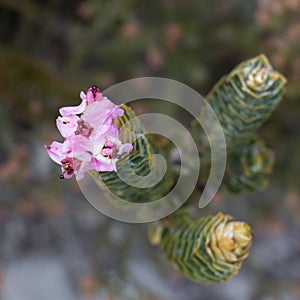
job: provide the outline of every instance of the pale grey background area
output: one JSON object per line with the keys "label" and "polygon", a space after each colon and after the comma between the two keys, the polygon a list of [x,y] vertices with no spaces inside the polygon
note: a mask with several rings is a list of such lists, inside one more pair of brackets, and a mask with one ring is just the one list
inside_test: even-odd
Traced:
{"label": "pale grey background area", "polygon": [[47,300],[64,300],[73,299],[75,300],[80,299],[74,293],[70,285],[67,272],[62,265],[62,261],[54,257],[40,256],[36,254],[25,257],[9,264],[5,270],[6,274],[5,285],[4,283],[2,294],[3,300],[28,300],[32,299]]}
{"label": "pale grey background area", "polygon": [[[23,215],[14,211],[8,212],[6,216],[1,218],[0,236],[1,242],[0,252],[1,264],[1,271],[4,276],[4,281],[0,292],[1,300],[129,300],[146,300],[150,299],[165,300],[277,300],[297,300],[297,294],[291,293],[290,284],[300,280],[300,268],[298,232],[292,229],[283,235],[273,233],[255,226],[256,235],[254,244],[251,249],[251,255],[245,262],[239,274],[226,283],[215,285],[202,285],[193,283],[183,278],[164,258],[159,249],[150,245],[147,238],[146,224],[127,224],[107,218],[94,209],[82,195],[79,190],[74,190],[72,181],[67,181],[61,191],[64,197],[60,200],[65,208],[59,213],[53,214],[39,208]],[[99,277],[99,283],[90,297],[86,297],[80,286],[80,281],[87,273]],[[247,212],[253,203],[250,198],[235,197],[231,205],[232,214],[239,214],[242,219],[243,212]],[[220,209],[226,212],[228,204],[225,200]],[[1,190],[8,196],[12,192],[4,189]],[[40,154],[38,160],[42,162],[44,154]],[[207,215],[209,211],[203,211],[203,215]]]}

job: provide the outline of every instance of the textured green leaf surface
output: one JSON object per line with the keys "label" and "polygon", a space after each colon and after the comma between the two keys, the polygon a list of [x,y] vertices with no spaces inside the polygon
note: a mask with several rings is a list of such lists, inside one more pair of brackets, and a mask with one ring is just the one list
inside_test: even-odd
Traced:
{"label": "textured green leaf surface", "polygon": [[[251,59],[245,61],[236,66],[230,73],[222,77],[207,95],[206,99],[216,114],[222,126],[226,140],[228,158],[226,170],[225,182],[230,190],[234,192],[239,192],[244,189],[249,190],[254,190],[266,187],[268,182],[267,177],[271,172],[273,166],[274,158],[272,154],[254,134],[257,130],[270,116],[281,100],[284,92],[284,87],[286,83],[286,79],[279,72],[275,71],[265,55],[261,54]],[[202,166],[205,166],[205,162],[206,154],[209,150],[209,146],[205,140],[203,131],[200,128],[198,122],[193,122],[193,134],[200,145],[200,150],[202,153]],[[202,109],[200,118],[209,123],[205,109]]]}
{"label": "textured green leaf surface", "polygon": [[209,103],[212,107],[220,121],[224,131],[228,144],[236,142],[237,139],[248,137],[252,135],[269,117],[281,100],[284,92],[284,87],[286,80],[279,72],[275,71],[265,55],[262,54],[239,64],[229,74],[222,77],[209,93],[206,98]]}

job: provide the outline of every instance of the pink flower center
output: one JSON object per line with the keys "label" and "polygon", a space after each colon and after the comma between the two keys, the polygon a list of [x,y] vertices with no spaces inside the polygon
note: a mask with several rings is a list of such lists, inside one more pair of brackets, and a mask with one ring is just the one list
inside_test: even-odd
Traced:
{"label": "pink flower center", "polygon": [[61,178],[65,178],[65,174],[69,175],[67,176],[72,176],[74,174],[74,170],[72,158],[66,158],[61,161],[61,162],[64,169],[64,171],[61,177]]}
{"label": "pink flower center", "polygon": [[94,84],[91,88],[91,90],[93,94],[94,98],[96,98],[96,97],[100,92],[101,94],[101,90],[95,85]]}
{"label": "pink flower center", "polygon": [[110,141],[107,141],[104,146],[105,147],[101,150],[101,154],[104,156],[108,157],[112,159],[117,158],[119,159],[121,157],[118,153],[119,151],[119,147],[117,145]]}
{"label": "pink flower center", "polygon": [[62,166],[64,170],[61,176],[59,177],[62,179],[66,178],[70,178],[74,175],[75,171],[78,171],[81,165],[82,161],[79,160],[75,158],[71,158],[67,157],[62,160],[61,161]]}
{"label": "pink flower center", "polygon": [[100,89],[95,85],[94,85],[88,89],[86,95],[87,104],[89,104],[95,101],[98,101],[102,99],[103,97]]}
{"label": "pink flower center", "polygon": [[82,120],[78,120],[77,123],[78,124],[77,128],[75,132],[75,135],[81,135],[87,137],[89,137],[91,134],[94,128],[92,126],[91,127],[89,123]]}

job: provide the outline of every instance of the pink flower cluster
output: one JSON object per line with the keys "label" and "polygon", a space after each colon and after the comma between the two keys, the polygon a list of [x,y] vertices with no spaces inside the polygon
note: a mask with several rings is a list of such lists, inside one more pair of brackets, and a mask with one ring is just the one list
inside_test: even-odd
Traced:
{"label": "pink flower cluster", "polygon": [[57,118],[56,123],[58,129],[65,140],[61,143],[54,141],[50,146],[46,146],[46,150],[51,159],[62,166],[62,173],[61,178],[71,178],[75,173],[77,181],[81,179],[88,170],[96,170],[100,172],[112,171],[116,171],[116,163],[123,154],[132,151],[133,147],[130,143],[122,144],[119,138],[118,128],[113,124],[113,120],[123,115],[123,110],[103,96],[99,88],[94,85],[87,90],[86,94],[81,91],[80,96],[82,101],[80,105],[69,107],[62,107],[59,111],[61,115]]}

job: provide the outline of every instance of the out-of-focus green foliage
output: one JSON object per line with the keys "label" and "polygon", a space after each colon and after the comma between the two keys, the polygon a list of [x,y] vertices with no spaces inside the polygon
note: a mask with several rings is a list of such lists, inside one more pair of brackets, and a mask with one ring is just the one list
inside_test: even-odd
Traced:
{"label": "out-of-focus green foliage", "polygon": [[224,181],[230,191],[235,192],[240,192],[244,190],[256,191],[267,187],[269,182],[269,175],[272,174],[274,162],[274,153],[264,145],[263,141],[259,140],[257,136],[254,135],[250,140],[243,144],[238,145],[229,152],[227,163],[226,173]]}
{"label": "out-of-focus green foliage", "polygon": [[[165,0],[158,3],[134,1],[71,1],[30,1],[2,0],[0,4],[1,78],[0,88],[1,100],[8,104],[7,112],[11,115],[13,126],[21,122],[23,127],[31,127],[37,118],[50,120],[56,114],[58,106],[73,103],[73,94],[94,82],[104,89],[116,82],[130,78],[148,75],[155,75],[169,77],[185,83],[205,94],[220,76],[228,71],[238,62],[262,52],[268,56],[276,68],[288,77],[289,82],[286,103],[272,119],[269,128],[263,131],[271,138],[270,143],[275,145],[279,135],[283,134],[286,140],[296,132],[299,109],[297,102],[300,92],[298,87],[300,63],[298,55],[300,31],[297,21],[299,17],[299,1],[260,0],[243,2],[238,0],[204,1],[171,1]],[[292,161],[296,156],[287,156],[279,150],[279,160],[294,169]],[[290,173],[288,182],[295,182],[294,177]],[[16,129],[19,135],[23,133]]]}

